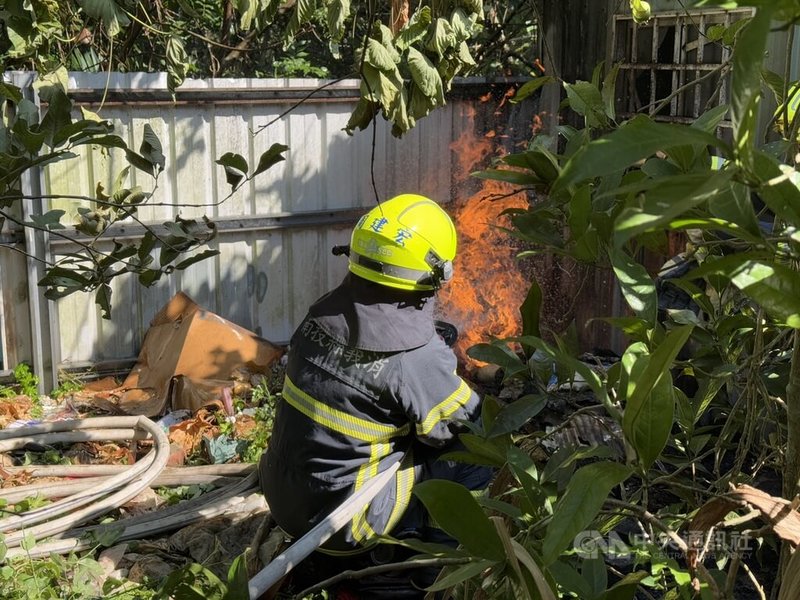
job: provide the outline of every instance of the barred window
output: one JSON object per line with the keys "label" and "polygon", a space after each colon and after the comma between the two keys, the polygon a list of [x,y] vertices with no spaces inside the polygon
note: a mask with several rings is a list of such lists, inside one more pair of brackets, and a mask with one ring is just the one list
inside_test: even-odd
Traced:
{"label": "barred window", "polygon": [[720,40],[723,31],[734,32],[736,23],[752,15],[752,9],[725,10],[715,9],[702,11],[654,13],[650,21],[640,24],[635,23],[630,15],[615,15],[611,46],[611,62],[621,65],[617,85],[617,110],[621,116],[629,116],[638,112],[645,112],[660,120],[676,122],[691,122],[708,109],[728,102],[730,97],[730,69],[731,47]]}

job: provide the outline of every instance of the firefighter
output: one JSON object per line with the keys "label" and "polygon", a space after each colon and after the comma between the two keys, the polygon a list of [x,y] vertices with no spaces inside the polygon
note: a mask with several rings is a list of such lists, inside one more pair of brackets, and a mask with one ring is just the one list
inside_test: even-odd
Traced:
{"label": "firefighter", "polygon": [[365,483],[397,461],[402,463],[394,478],[369,505],[320,549],[326,553],[344,555],[375,547],[378,535],[389,534],[434,538],[411,491],[414,483],[429,478],[450,479],[475,490],[485,487],[492,473],[485,467],[439,460],[439,455],[452,449],[463,421],[477,419],[480,398],[456,372],[456,356],[435,331],[434,305],[436,291],[452,277],[457,234],[451,218],[437,203],[420,195],[404,194],[381,203],[360,218],[352,233],[349,251],[349,272],[340,285],[314,303],[291,339],[281,403],[277,407],[272,437],[259,465],[261,484],[276,523],[292,537],[302,536]]}

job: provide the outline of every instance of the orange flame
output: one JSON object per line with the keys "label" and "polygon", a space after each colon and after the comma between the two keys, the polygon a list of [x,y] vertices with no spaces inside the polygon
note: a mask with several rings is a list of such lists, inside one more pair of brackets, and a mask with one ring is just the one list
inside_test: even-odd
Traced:
{"label": "orange flame", "polygon": [[[508,234],[496,228],[511,226],[507,216],[500,216],[503,210],[528,206],[524,193],[510,195],[514,188],[502,182],[481,180],[483,189],[474,194],[456,198],[456,203],[450,210],[459,233],[459,247],[455,262],[455,277],[438,295],[443,318],[459,328],[459,338],[455,349],[461,360],[473,365],[481,364],[466,358],[466,349],[475,344],[497,338],[519,335],[521,331],[521,316],[519,308],[525,298],[530,284],[522,273],[515,259],[516,251]],[[451,146],[458,157],[458,180],[467,181],[472,171],[486,167],[485,160],[497,153],[494,135],[479,138],[467,131]]]}

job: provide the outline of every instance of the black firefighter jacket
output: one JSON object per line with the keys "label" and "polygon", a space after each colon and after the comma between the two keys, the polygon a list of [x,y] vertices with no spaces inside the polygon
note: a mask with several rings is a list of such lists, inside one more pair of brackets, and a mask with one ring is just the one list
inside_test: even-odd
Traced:
{"label": "black firefighter jacket", "polygon": [[433,293],[394,291],[349,274],[341,285],[316,302],[292,338],[282,396],[277,408],[272,437],[260,465],[261,484],[276,523],[294,538],[304,534],[371,478],[402,458],[403,462],[395,477],[366,508],[322,547],[329,552],[348,552],[371,543],[377,535],[391,532],[408,505],[415,478],[420,473],[419,460],[415,463],[413,446],[442,448],[455,439],[458,420],[475,418],[480,399],[456,373],[456,357],[434,330]]}

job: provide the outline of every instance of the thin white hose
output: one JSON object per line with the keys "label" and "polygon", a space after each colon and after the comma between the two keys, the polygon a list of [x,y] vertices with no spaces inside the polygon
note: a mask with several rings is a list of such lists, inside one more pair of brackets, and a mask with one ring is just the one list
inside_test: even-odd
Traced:
{"label": "thin white hose", "polygon": [[[182,508],[180,504],[172,507],[172,511],[161,511],[129,519],[124,519],[112,524],[85,528],[65,533],[73,536],[37,544],[27,551],[17,547],[7,549],[6,560],[21,557],[35,558],[52,554],[62,554],[89,549],[97,546],[88,533],[100,533],[111,527],[123,526],[124,530],[115,541],[120,542],[154,535],[186,526],[203,519],[207,519],[222,514],[257,510],[267,505],[261,492],[254,491],[257,480],[256,474],[252,474],[224,491],[224,495],[206,499],[202,497],[186,503],[192,505],[192,509]],[[165,516],[159,513],[171,513]]]}

